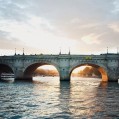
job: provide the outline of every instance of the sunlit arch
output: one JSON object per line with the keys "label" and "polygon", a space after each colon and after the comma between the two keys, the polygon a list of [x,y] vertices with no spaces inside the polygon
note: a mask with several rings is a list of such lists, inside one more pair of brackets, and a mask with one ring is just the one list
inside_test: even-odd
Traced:
{"label": "sunlit arch", "polygon": [[82,64],[76,65],[74,67],[70,69],[70,74],[69,74],[71,78],[71,75],[74,69],[75,69],[82,66],[91,66],[95,68],[100,72],[102,77],[102,81],[107,82],[108,80],[108,76],[106,70],[106,68],[99,65],[87,63]]}
{"label": "sunlit arch", "polygon": [[39,67],[46,65],[54,66],[58,73],[59,75],[59,67],[58,69],[57,65],[50,63],[43,62],[41,63],[33,63],[28,66],[24,69],[24,78],[32,78],[34,71]]}

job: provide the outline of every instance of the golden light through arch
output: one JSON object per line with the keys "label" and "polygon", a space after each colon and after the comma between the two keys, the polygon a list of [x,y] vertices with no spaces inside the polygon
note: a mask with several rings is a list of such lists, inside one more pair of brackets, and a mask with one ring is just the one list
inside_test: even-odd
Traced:
{"label": "golden light through arch", "polygon": [[86,66],[82,66],[75,68],[72,73],[77,73],[86,68]]}
{"label": "golden light through arch", "polygon": [[59,77],[59,72],[58,70],[55,66],[51,65],[50,65],[46,64],[48,65],[43,65],[38,67],[34,72],[35,75],[36,73],[36,76],[50,76],[55,77],[53,76],[57,77],[55,76]]}
{"label": "golden light through arch", "polygon": [[[73,76],[74,77],[81,77],[94,78],[100,78],[103,77],[103,73],[102,75],[99,69],[100,68],[93,67],[95,66],[92,66],[88,65],[90,66],[84,65],[84,66],[76,67],[71,73],[71,80]],[[102,79],[103,79],[104,78],[102,78]]]}
{"label": "golden light through arch", "polygon": [[49,70],[58,70],[54,67],[56,66],[50,65],[43,65],[39,67],[36,69],[40,69]]}

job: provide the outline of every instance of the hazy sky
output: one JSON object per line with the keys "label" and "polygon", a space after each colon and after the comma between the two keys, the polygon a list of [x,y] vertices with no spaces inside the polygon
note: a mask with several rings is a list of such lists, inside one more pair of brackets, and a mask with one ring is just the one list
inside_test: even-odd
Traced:
{"label": "hazy sky", "polygon": [[119,0],[0,0],[0,54],[14,54],[14,49],[17,48],[17,53],[21,53],[23,48],[25,49],[25,53],[30,54],[38,54],[42,53],[49,54],[58,54],[61,48],[62,53],[68,53],[70,47],[70,49],[72,54],[94,54],[105,53],[108,45],[109,49],[109,52],[117,52],[117,47],[119,47]]}

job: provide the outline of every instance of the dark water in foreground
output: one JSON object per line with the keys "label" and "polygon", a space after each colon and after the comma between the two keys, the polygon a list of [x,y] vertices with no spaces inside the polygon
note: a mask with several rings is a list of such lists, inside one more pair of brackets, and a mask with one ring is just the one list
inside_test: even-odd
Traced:
{"label": "dark water in foreground", "polygon": [[60,83],[58,79],[56,78],[50,78],[42,77],[44,78],[40,78],[40,82],[36,82],[32,83],[28,82],[17,82],[5,83],[1,82],[0,85],[0,119],[56,119],[109,119],[119,119],[119,84],[117,83],[100,83],[100,80],[96,79],[91,79],[85,78],[81,79],[75,79],[70,82],[71,83],[65,82]]}

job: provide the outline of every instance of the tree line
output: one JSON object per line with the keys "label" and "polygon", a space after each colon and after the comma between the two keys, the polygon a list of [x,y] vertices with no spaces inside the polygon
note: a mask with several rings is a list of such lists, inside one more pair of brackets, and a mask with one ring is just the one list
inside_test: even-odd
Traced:
{"label": "tree line", "polygon": [[[96,68],[92,67],[85,67],[84,69],[79,71],[79,72],[75,74],[76,73],[72,73],[72,76],[76,76],[85,77],[101,77],[101,74],[100,73]],[[49,69],[51,70],[45,69],[36,69],[34,73],[34,76],[40,75],[41,76],[59,76],[59,74],[57,70],[53,70]]]}
{"label": "tree line", "polygon": [[43,69],[36,69],[34,73],[34,76],[38,76],[36,75],[43,76],[58,76],[59,75],[57,70],[53,70]]}
{"label": "tree line", "polygon": [[84,69],[78,72],[79,76],[86,77],[101,77],[101,73],[95,68],[93,67],[85,67]]}

